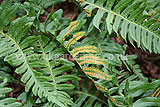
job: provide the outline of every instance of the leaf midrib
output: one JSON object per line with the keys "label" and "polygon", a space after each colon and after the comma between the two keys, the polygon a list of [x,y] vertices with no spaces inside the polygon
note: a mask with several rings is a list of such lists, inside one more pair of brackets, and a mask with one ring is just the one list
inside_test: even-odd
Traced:
{"label": "leaf midrib", "polygon": [[53,81],[53,83],[57,90],[55,78],[50,64],[49,61],[48,57],[47,56],[41,43],[39,39],[38,42],[40,46],[40,47],[42,50],[43,54],[45,57],[45,59],[49,68]]}
{"label": "leaf midrib", "polygon": [[158,37],[156,38],[159,38],[160,40],[160,37],[156,34],[148,29],[136,23],[131,21],[119,14],[112,11],[108,10],[103,7],[101,7],[90,2],[86,1],[84,1],[84,3],[94,6],[105,11],[109,13],[111,13],[115,15],[120,17],[125,20],[128,21],[128,22],[140,27],[142,29],[144,29],[154,35]]}

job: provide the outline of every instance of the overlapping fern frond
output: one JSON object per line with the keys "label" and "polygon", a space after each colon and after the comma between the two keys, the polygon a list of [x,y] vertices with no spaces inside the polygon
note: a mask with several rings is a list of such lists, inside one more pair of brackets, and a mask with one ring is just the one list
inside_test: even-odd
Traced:
{"label": "overlapping fern frond", "polygon": [[79,0],[79,1],[83,7],[84,6],[86,7],[84,8],[86,12],[88,17],[90,17],[93,10],[97,8],[97,11],[93,18],[92,22],[90,23],[89,32],[93,27],[94,26],[101,31],[102,23],[104,23],[103,26],[105,25],[105,28],[111,35],[112,31],[113,31],[117,33],[122,36],[122,38],[126,40],[127,36],[131,43],[134,39],[138,45],[138,47],[146,48],[147,49],[151,52],[160,53],[160,47],[159,49],[160,41],[160,14],[160,1],[155,0],[149,1],[151,0],[122,0],[118,1],[114,0]]}
{"label": "overlapping fern frond", "polygon": [[[98,46],[94,45],[88,45],[82,44],[79,42],[78,42],[82,37],[86,36],[85,33],[86,32],[80,31],[81,32],[76,32],[77,29],[81,29],[80,28],[83,23],[83,21],[78,20],[70,23],[69,27],[61,31],[57,38],[57,39],[68,51],[73,57],[75,59],[79,66],[87,76],[90,80],[92,80],[95,85],[97,88],[99,90],[105,93],[106,93],[113,102],[116,103],[114,98],[111,97],[113,96],[110,96],[109,92],[106,86],[104,86],[101,82],[101,81],[105,81],[107,82],[111,80],[112,78],[112,76],[108,74],[104,70],[108,63],[106,58],[105,60],[100,54],[100,50]],[[74,48],[71,47],[74,46]],[[71,36],[72,34],[72,38]]]}
{"label": "overlapping fern frond", "polygon": [[80,20],[76,21],[74,21],[70,23],[70,26],[65,29],[60,33],[58,37],[57,37],[59,42],[63,44],[70,53],[73,56],[80,66],[85,72],[85,73],[91,75],[89,76],[93,76],[98,75],[95,77],[98,77],[102,79],[103,76],[103,79],[107,79],[108,80],[109,75],[106,74],[95,67],[93,66],[94,67],[90,67],[87,65],[84,64],[102,65],[105,66],[103,65],[107,64],[107,61],[106,60],[98,56],[97,56],[99,52],[99,50],[96,46],[92,45],[86,45],[82,46],[80,45],[72,49],[70,48],[72,44],[73,45],[76,44],[78,40],[79,40],[83,37],[85,36],[85,32],[81,31],[73,34],[72,38],[67,41],[66,39],[68,35],[68,37],[70,37],[69,34],[78,27],[80,26],[79,23],[80,25]]}

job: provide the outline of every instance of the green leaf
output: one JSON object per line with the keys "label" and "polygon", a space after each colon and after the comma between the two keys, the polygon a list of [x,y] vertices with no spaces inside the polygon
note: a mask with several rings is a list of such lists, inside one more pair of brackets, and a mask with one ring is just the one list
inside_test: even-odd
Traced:
{"label": "green leaf", "polygon": [[134,103],[134,107],[138,107],[136,106],[141,107],[145,107],[158,106],[156,107],[160,106],[160,99],[159,98],[149,97],[145,97],[147,98],[142,98],[138,100]]}

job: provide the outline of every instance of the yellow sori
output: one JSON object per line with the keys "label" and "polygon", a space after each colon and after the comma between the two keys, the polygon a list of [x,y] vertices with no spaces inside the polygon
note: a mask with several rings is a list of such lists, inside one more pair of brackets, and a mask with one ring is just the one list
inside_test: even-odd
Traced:
{"label": "yellow sori", "polygon": [[[86,74],[95,76],[100,78],[105,79],[105,76],[102,76],[95,73],[89,72],[85,72]],[[107,77],[107,79],[108,79],[108,78]]]}
{"label": "yellow sori", "polygon": [[65,41],[65,36],[67,36],[71,31],[77,27],[77,25],[75,25],[71,28],[70,28],[68,32],[63,36],[62,41]]}
{"label": "yellow sori", "polygon": [[80,33],[75,33],[77,34],[73,35],[73,38],[75,38],[80,35],[84,33],[82,32],[78,32]]}
{"label": "yellow sori", "polygon": [[104,61],[104,59],[102,59],[96,56],[92,55],[88,56],[85,56],[78,59],[79,60],[92,59],[94,59]]}
{"label": "yellow sori", "polygon": [[91,11],[89,10],[85,10],[88,17],[92,16],[91,15]]}
{"label": "yellow sori", "polygon": [[68,49],[72,44],[76,43],[76,40],[71,39],[67,44]]}
{"label": "yellow sori", "polygon": [[102,61],[90,60],[86,60],[81,62],[78,64],[82,65],[86,63],[92,63],[99,64],[103,64],[103,62]]}
{"label": "yellow sori", "polygon": [[83,70],[92,71],[97,72],[106,76],[108,77],[110,76],[106,74],[98,69],[92,68],[83,68]]}
{"label": "yellow sori", "polygon": [[83,49],[85,50],[81,50],[73,54],[73,58],[74,57],[81,52],[89,52],[87,53],[91,52],[95,52],[95,50],[89,50]]}
{"label": "yellow sori", "polygon": [[[74,36],[73,34],[73,38],[70,40],[69,41],[67,44],[68,49],[72,43],[73,45],[76,41],[77,39],[78,41],[81,37],[81,33],[82,34],[84,33],[80,32],[78,34],[77,32]],[[78,38],[78,36],[79,36],[79,37]],[[74,40],[74,39],[75,39],[76,40]]]}
{"label": "yellow sori", "polygon": [[67,36],[70,32],[78,26],[80,22],[80,20],[72,22],[71,23],[68,28],[70,30],[65,34],[64,35],[64,36],[63,36],[61,41],[64,41],[65,40],[65,36]]}
{"label": "yellow sori", "polygon": [[[159,94],[160,94],[160,88],[159,88],[153,93],[152,97],[154,97],[154,96],[156,97],[158,97]],[[155,94],[157,95],[155,96]],[[159,91],[159,92],[158,91]],[[158,93],[157,93],[158,92]],[[157,94],[156,93],[157,93]]]}
{"label": "yellow sori", "polygon": [[85,1],[83,0],[78,0],[79,3]]}
{"label": "yellow sori", "polygon": [[71,52],[74,53],[76,51],[78,51],[84,49],[96,49],[94,50],[98,49],[94,46],[82,46],[84,47],[80,47],[72,50]]}
{"label": "yellow sori", "polygon": [[68,29],[70,30],[72,26],[76,24],[76,21],[72,22],[70,23],[72,24],[70,24]]}

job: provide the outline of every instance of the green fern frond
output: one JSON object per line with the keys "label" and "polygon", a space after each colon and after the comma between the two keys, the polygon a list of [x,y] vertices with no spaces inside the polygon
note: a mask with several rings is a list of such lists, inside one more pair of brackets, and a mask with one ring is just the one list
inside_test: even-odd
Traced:
{"label": "green fern frond", "polygon": [[[144,47],[150,51],[151,52],[160,53],[160,47],[159,49],[160,41],[160,28],[159,30],[160,21],[158,21],[160,17],[160,2],[155,0],[151,2],[152,1],[146,0],[121,0],[118,2],[114,0],[97,0],[99,1],[91,0],[93,1],[87,0],[80,0],[82,5],[82,6],[87,5],[84,9],[90,12],[90,14],[93,10],[97,8],[98,9],[96,14],[93,18],[92,22],[90,25],[90,26],[94,26],[101,31],[101,21],[103,21],[104,24],[105,22],[106,29],[111,35],[112,31],[113,31],[120,34],[126,40],[128,35],[128,39],[129,37],[131,41],[136,41],[138,45],[138,47]],[[150,8],[149,5],[149,4],[153,3],[152,7],[154,10],[151,14],[154,14],[150,16],[150,14],[145,11]],[[105,17],[105,14],[107,14],[107,17]],[[105,19],[105,21],[104,21],[101,19]],[[146,14],[143,13],[146,12]]]}
{"label": "green fern frond", "polygon": [[[69,75],[65,75],[63,73],[65,73],[71,70],[74,65],[73,63],[62,58],[57,58],[61,55],[56,56],[58,44],[55,40],[51,41],[49,40],[51,39],[45,36],[41,35],[41,37],[36,44],[38,44],[35,46],[40,47],[35,50],[37,53],[41,53],[42,57],[43,58],[38,60],[38,65],[34,68],[39,68],[38,71],[43,73],[44,75],[43,75],[39,77],[40,81],[40,82],[45,89],[46,90],[41,90],[39,89],[37,93],[37,91],[33,92],[35,95],[44,96],[42,95],[47,96],[46,97],[50,96],[51,97],[47,99],[54,104],[54,103],[60,106],[65,106],[64,104],[68,105],[72,105],[73,103],[70,97],[65,91],[72,90],[74,89],[74,86],[71,84],[66,84],[67,81],[72,80],[76,80],[80,79],[76,76]],[[58,54],[59,53],[64,54],[64,50],[62,49],[61,51],[60,46]],[[35,65],[36,62],[37,64],[37,60],[34,64],[34,61],[32,61],[31,64]],[[29,87],[31,87],[33,83],[28,83]],[[49,78],[48,76],[44,76],[49,74]],[[43,91],[46,92],[43,94]],[[42,98],[41,96],[40,98]],[[46,81],[47,80],[49,81]]]}
{"label": "green fern frond", "polygon": [[[134,103],[134,107],[135,106],[139,105],[137,106],[142,107],[155,106],[160,106],[160,99],[157,99],[153,97],[148,97],[140,99]],[[144,101],[146,102],[148,103],[144,103]]]}

